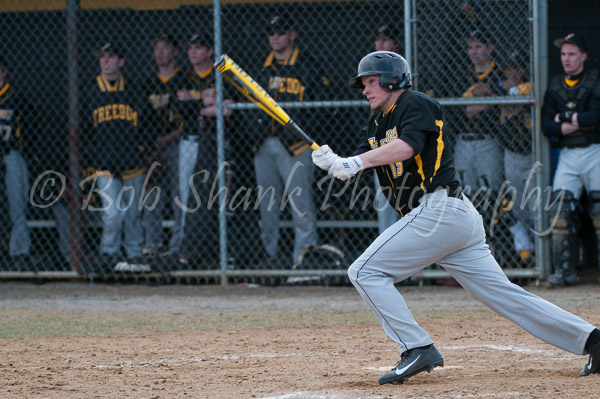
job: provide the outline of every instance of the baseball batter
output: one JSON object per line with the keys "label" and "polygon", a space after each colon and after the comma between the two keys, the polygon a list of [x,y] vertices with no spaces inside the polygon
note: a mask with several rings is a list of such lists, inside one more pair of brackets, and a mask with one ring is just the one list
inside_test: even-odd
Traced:
{"label": "baseball batter", "polygon": [[411,77],[409,65],[404,58],[395,53],[382,51],[368,54],[359,63],[357,76],[349,80],[350,87],[361,89],[375,112],[368,121],[366,134],[354,156],[347,158],[338,157],[327,145],[312,154],[313,162],[336,178],[347,180],[366,168],[375,168],[382,185],[394,192],[393,205],[403,217],[375,240],[348,270],[349,277],[390,338],[400,346],[401,359],[391,371],[379,378],[379,384],[400,383],[414,375],[444,365],[444,359],[435,347],[431,338],[417,323],[394,284],[407,278],[433,263],[441,265],[474,297],[537,337],[553,345],[576,354],[590,353],[590,360],[580,375],[600,372],[600,331],[589,323],[510,282],[490,252],[486,241],[482,218],[466,196],[462,194],[456,180],[451,151],[444,130],[444,117],[439,103],[420,93],[410,91]]}

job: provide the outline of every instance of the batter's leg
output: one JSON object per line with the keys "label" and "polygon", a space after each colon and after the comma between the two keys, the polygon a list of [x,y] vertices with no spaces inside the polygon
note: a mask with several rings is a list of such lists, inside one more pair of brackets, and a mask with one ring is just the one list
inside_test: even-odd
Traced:
{"label": "batter's leg", "polygon": [[414,348],[429,345],[432,341],[428,334],[418,325],[402,297],[393,283],[406,279],[451,252],[464,246],[466,240],[464,232],[457,233],[456,226],[462,226],[462,219],[467,212],[457,208],[463,202],[459,199],[447,197],[445,190],[425,196],[420,205],[381,234],[349,268],[348,273],[350,280],[367,303],[389,337],[400,346],[401,352]]}
{"label": "batter's leg", "polygon": [[519,286],[510,282],[496,261],[491,255],[485,243],[483,225],[481,217],[467,200],[470,210],[462,226],[455,228],[456,234],[461,234],[457,231],[473,231],[471,239],[464,248],[445,257],[438,261],[473,297],[510,320],[538,338],[557,347],[576,354],[584,354],[587,339],[595,327],[582,319],[539,297],[526,291]]}

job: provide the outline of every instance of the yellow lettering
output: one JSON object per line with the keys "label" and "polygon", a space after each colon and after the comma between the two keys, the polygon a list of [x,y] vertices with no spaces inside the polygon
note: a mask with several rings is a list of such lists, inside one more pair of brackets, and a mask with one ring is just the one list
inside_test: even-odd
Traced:
{"label": "yellow lettering", "polygon": [[105,117],[105,111],[104,107],[98,109],[98,123],[101,123],[105,122],[106,118]]}
{"label": "yellow lettering", "polygon": [[[119,118],[123,120],[125,120],[127,119],[126,112],[126,106],[123,104],[119,104]],[[127,106],[127,110],[128,109],[131,107]]]}

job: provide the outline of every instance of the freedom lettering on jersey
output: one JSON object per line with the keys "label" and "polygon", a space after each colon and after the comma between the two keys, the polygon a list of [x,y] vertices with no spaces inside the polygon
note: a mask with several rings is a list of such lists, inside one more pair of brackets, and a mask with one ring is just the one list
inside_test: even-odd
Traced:
{"label": "freedom lettering on jersey", "polygon": [[130,122],[133,126],[138,127],[138,112],[133,109],[130,105],[122,104],[109,104],[95,109],[93,112],[94,127],[97,127],[99,124],[115,120],[124,120]]}
{"label": "freedom lettering on jersey", "polygon": [[[385,137],[377,141],[375,137],[372,137],[368,140],[372,150],[381,146],[386,145],[390,143],[398,137],[397,127],[395,125],[394,128],[387,130],[385,134]],[[389,166],[391,172],[394,179],[402,175],[403,171],[403,167],[402,160],[394,163],[390,163]]]}
{"label": "freedom lettering on jersey", "polygon": [[190,97],[194,100],[198,100],[211,97],[216,97],[216,89],[214,88],[209,88],[201,91],[193,89],[188,91],[190,95]]}
{"label": "freedom lettering on jersey", "polygon": [[298,79],[291,77],[280,77],[276,76],[274,77],[270,77],[269,82],[269,91],[271,92],[275,91],[281,93],[286,93],[293,94],[297,96],[299,101],[303,101],[303,95],[305,88]]}
{"label": "freedom lettering on jersey", "polygon": [[167,105],[169,101],[170,96],[169,92],[165,94],[152,94],[149,96],[149,100],[151,103],[154,109],[162,108],[163,107]]}

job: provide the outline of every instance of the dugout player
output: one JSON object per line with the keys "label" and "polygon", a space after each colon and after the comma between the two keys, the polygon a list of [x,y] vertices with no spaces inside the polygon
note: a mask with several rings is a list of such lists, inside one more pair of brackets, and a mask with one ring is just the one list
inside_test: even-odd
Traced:
{"label": "dugout player", "polygon": [[30,248],[30,234],[26,219],[26,211],[29,198],[29,173],[27,164],[21,152],[22,142],[21,120],[23,109],[23,102],[17,90],[9,81],[8,66],[6,60],[0,57],[0,130],[2,134],[2,153],[5,166],[5,179],[6,197],[8,201],[11,224],[9,247],[9,253],[16,267],[20,269],[28,267],[32,265],[29,258]]}
{"label": "dugout player", "polygon": [[89,83],[82,94],[84,133],[84,161],[86,165],[95,168],[96,190],[102,201],[102,234],[100,246],[100,252],[110,260],[116,260],[121,254],[122,235],[124,230],[124,247],[128,258],[140,256],[144,237],[141,211],[139,204],[145,178],[144,162],[145,152],[151,144],[145,125],[144,100],[139,86],[122,75],[121,71],[125,64],[125,56],[122,48],[112,40],[102,45],[95,53],[99,59],[100,73],[93,81]]}
{"label": "dugout player", "polygon": [[[213,42],[211,36],[206,34],[193,34],[186,44],[190,66],[185,73],[186,78],[183,86],[179,87],[176,93],[179,101],[174,103],[174,109],[182,116],[184,124],[179,143],[179,159],[178,166],[180,206],[184,209],[181,220],[182,225],[181,230],[183,234],[179,259],[180,263],[203,260],[214,265],[218,256],[218,203],[209,203],[213,183],[217,177],[218,166],[217,159],[216,114],[217,116],[215,70],[213,66]],[[232,111],[225,106],[223,112],[225,117],[231,116]],[[194,189],[193,198],[189,195],[192,185]],[[227,98],[225,102],[232,103]]]}
{"label": "dugout player", "polygon": [[552,260],[554,272],[546,282],[553,287],[576,283],[578,278],[575,268],[578,261],[577,241],[572,213],[585,188],[588,195],[591,215],[595,229],[598,249],[600,249],[600,82],[598,69],[585,69],[585,62],[588,56],[586,42],[580,35],[572,33],[562,38],[556,39],[554,45],[560,48],[563,72],[551,78],[544,99],[542,111],[542,128],[545,135],[553,139],[561,151],[553,183],[553,217],[556,221],[552,233]]}
{"label": "dugout player", "polygon": [[[313,167],[308,144],[291,135],[274,120],[261,117],[255,137],[254,148],[255,153],[254,162],[258,187],[263,189],[266,194],[260,202],[259,207],[261,219],[261,238],[268,258],[267,262],[278,262],[279,222],[284,199],[291,207],[295,236],[295,242],[293,252],[293,261],[298,262],[301,249],[317,245],[316,212],[313,195]],[[294,41],[297,35],[290,21],[283,16],[277,15],[268,20],[267,28],[268,40],[272,51],[265,60],[260,75],[259,82],[277,102],[293,101],[297,102],[324,99],[325,95],[324,91],[329,87],[329,80],[310,56],[295,46]],[[309,119],[315,115],[314,110],[292,109],[289,115],[301,126],[315,126]]]}
{"label": "dugout player", "polygon": [[144,215],[145,243],[143,251],[146,256],[154,256],[163,251],[165,237],[162,223],[169,211],[174,221],[167,249],[173,253],[178,255],[183,234],[182,209],[176,205],[174,198],[178,195],[178,164],[179,140],[183,125],[182,117],[176,113],[173,107],[173,102],[177,100],[176,90],[185,85],[185,73],[179,69],[176,63],[176,59],[179,53],[178,42],[172,34],[164,33],[155,38],[152,43],[153,55],[158,68],[145,82],[146,98],[152,110],[151,115],[152,134],[155,140],[152,155],[148,160],[149,166],[149,179],[150,187],[146,189],[150,193],[145,202]]}
{"label": "dugout player", "polygon": [[[502,183],[502,151],[497,138],[499,131],[499,117],[500,113],[497,107],[485,104],[481,105],[469,105],[465,107],[466,123],[458,135],[454,149],[456,169],[461,183],[465,189],[474,194],[480,187],[491,188],[497,192]],[[501,85],[503,78],[503,71],[496,63],[492,57],[494,47],[488,35],[481,30],[473,30],[466,39],[467,49],[473,67],[467,70],[468,88],[462,95],[466,97],[474,97],[504,95],[505,92]]]}
{"label": "dugout player", "polygon": [[400,212],[401,219],[379,236],[349,268],[348,276],[390,338],[400,346],[401,359],[392,371],[380,377],[379,384],[402,382],[416,374],[443,365],[444,359],[434,346],[431,338],[417,323],[394,284],[407,278],[433,263],[441,265],[474,297],[537,337],[553,345],[576,354],[591,353],[590,360],[580,375],[600,372],[600,329],[510,282],[492,255],[486,242],[482,218],[460,188],[456,179],[452,155],[444,129],[445,121],[440,104],[421,93],[411,91],[411,77],[409,65],[404,58],[394,52],[373,52],[364,57],[359,64],[357,76],[348,81],[351,87],[361,89],[374,112],[354,156],[346,158],[339,157],[326,145],[312,153],[313,162],[336,178],[348,180],[367,168],[375,168],[383,185],[395,193],[393,204]]}
{"label": "dugout player", "polygon": [[[533,201],[527,200],[535,185],[532,179],[533,165],[532,120],[531,107],[522,105],[505,105],[501,107],[500,122],[500,132],[499,139],[504,151],[504,174],[510,188],[514,190],[514,196],[510,215],[510,224],[509,229],[513,237],[514,248],[522,262],[527,263],[532,259],[534,245],[530,236],[534,218]],[[529,68],[527,59],[519,50],[511,50],[504,61],[504,68],[505,78],[501,84],[510,96],[522,95],[526,96],[531,94],[531,82],[529,82]]]}

